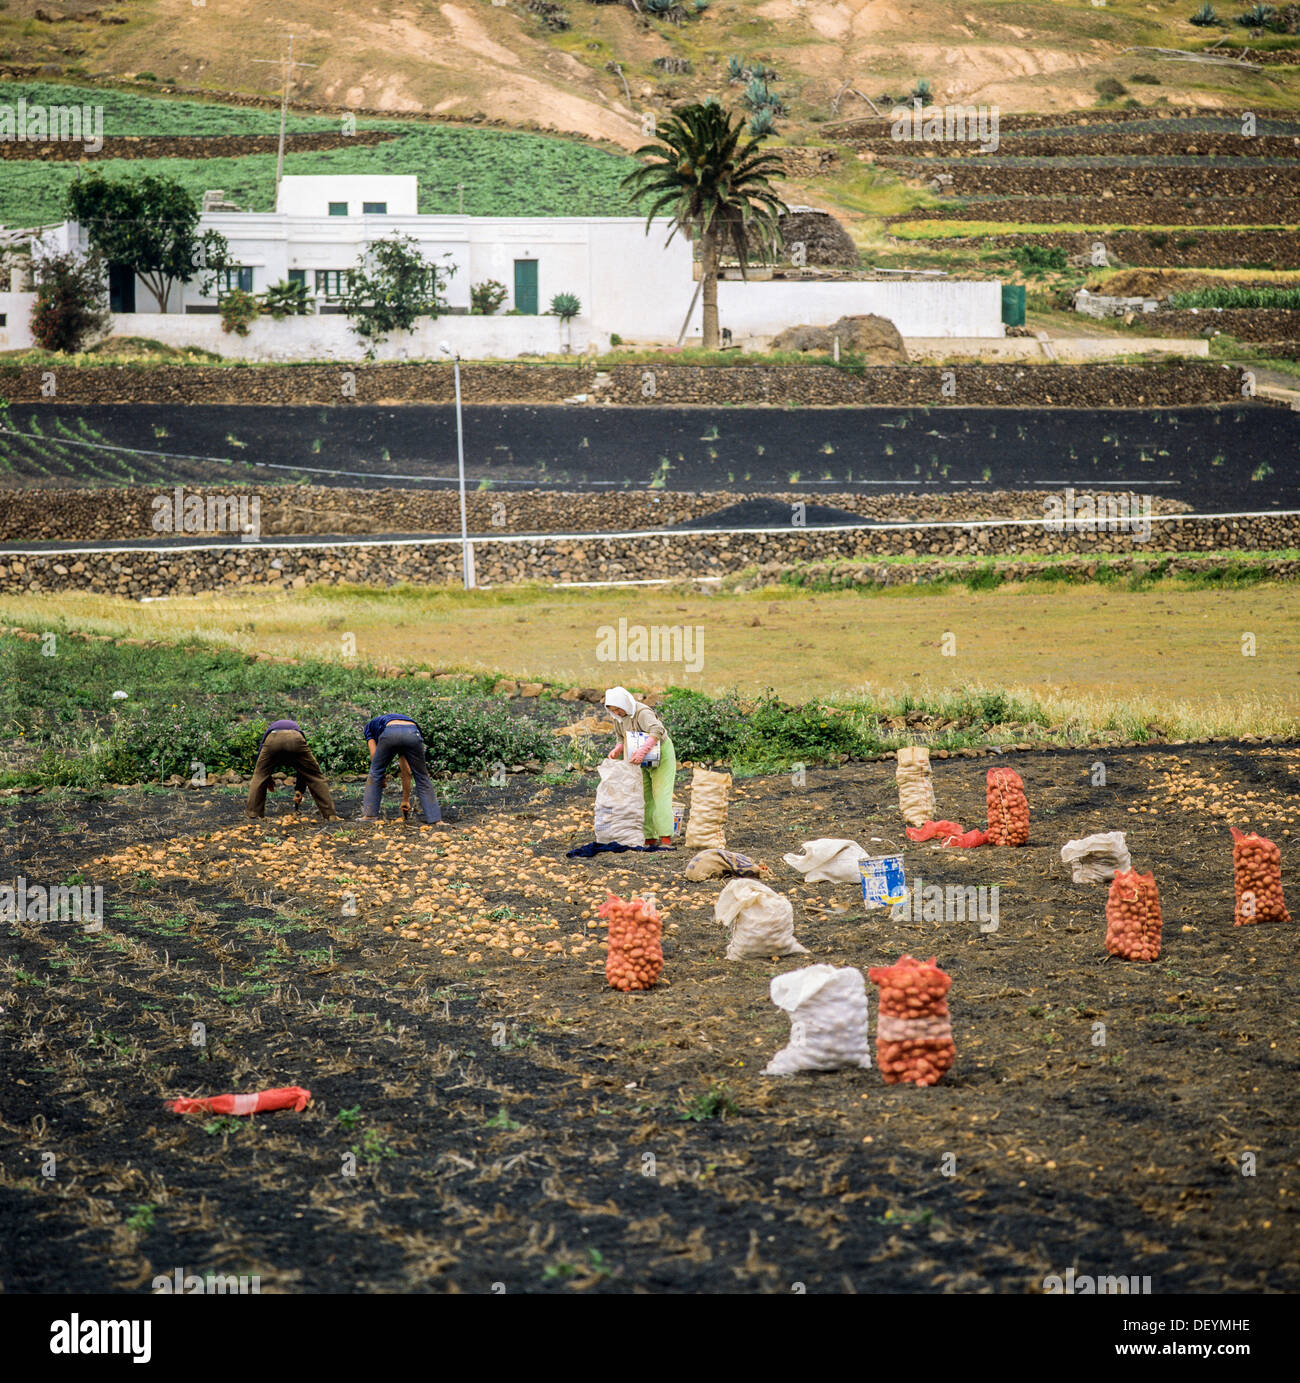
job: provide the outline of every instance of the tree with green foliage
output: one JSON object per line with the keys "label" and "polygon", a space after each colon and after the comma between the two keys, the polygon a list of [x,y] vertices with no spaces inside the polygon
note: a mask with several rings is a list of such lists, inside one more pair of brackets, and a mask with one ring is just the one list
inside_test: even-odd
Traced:
{"label": "tree with green foliage", "polygon": [[421,318],[437,318],[447,307],[442,289],[457,270],[455,265],[436,265],[424,259],[413,237],[397,234],[370,244],[350,274],[342,305],[356,333],[368,344],[368,355],[394,331],[410,331]]}
{"label": "tree with green foliage", "polygon": [[174,284],[188,283],[204,271],[206,293],[218,271],[230,263],[227,241],[215,231],[198,232],[200,210],[180,182],[150,173],[133,179],[107,179],[96,169],[87,176],[78,178],[68,190],[64,213],[84,228],[105,263],[123,265],[141,278],[157,302],[159,311],[164,313]]}
{"label": "tree with green foliage", "polygon": [[75,353],[109,329],[112,319],[109,312],[105,269],[101,257],[93,248],[86,256],[71,252],[44,255],[34,262],[36,297],[30,320],[32,333],[39,345],[49,351]]}
{"label": "tree with green foliage", "polygon": [[717,350],[719,342],[717,284],[722,246],[729,243],[744,275],[752,243],[766,260],[779,242],[778,217],[787,209],[770,184],[785,171],[778,155],[760,150],[761,138],[745,138],[744,117],[731,114],[712,101],[679,108],[658,128],[658,142],[641,146],[635,154],[643,163],[623,180],[633,199],[650,198],[646,232],[657,215],[667,213],[672,223],[669,241],[680,231],[698,241],[700,248],[704,349]]}

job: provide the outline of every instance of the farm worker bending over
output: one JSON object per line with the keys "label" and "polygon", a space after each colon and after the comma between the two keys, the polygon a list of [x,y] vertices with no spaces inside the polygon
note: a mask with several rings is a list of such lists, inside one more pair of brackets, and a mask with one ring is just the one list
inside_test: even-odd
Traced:
{"label": "farm worker bending over", "polygon": [[386,714],[373,717],[365,726],[364,733],[371,756],[371,766],[364,793],[362,819],[378,819],[384,780],[389,766],[394,758],[400,756],[409,764],[426,823],[430,825],[441,821],[441,811],[428,770],[423,733],[412,717],[398,714]]}
{"label": "farm worker bending over", "polygon": [[328,785],[298,723],[287,718],[271,722],[260,743],[245,814],[254,820],[265,816],[265,799],[274,768],[293,767],[296,771],[295,806],[305,788],[310,791],[323,818],[327,820],[342,819],[336,811]]}
{"label": "farm worker bending over", "polygon": [[614,721],[618,742],[607,757],[615,760],[626,753],[628,732],[633,731],[651,736],[628,756],[628,761],[639,766],[658,744],[660,755],[658,765],[645,769],[646,779],[644,830],[646,848],[672,848],[673,812],[673,796],[676,769],[675,750],[665,727],[650,707],[637,701],[626,688],[614,687],[605,693],[605,704]]}

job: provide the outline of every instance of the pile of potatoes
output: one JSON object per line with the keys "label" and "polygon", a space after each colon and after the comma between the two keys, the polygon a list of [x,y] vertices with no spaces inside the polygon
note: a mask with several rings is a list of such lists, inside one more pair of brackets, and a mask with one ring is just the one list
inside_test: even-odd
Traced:
{"label": "pile of potatoes", "polygon": [[612,987],[623,992],[648,990],[656,984],[663,970],[662,929],[660,914],[652,905],[639,898],[626,901],[611,893],[597,914],[608,922],[608,947],[605,976]]}
{"label": "pile of potatoes", "polygon": [[951,977],[937,967],[935,956],[924,963],[904,954],[894,966],[869,969],[868,978],[879,987],[879,1011],[877,1027],[877,1059],[885,1084],[912,1083],[922,1086],[935,1085],[951,1067],[956,1057],[945,996],[951,984]]}
{"label": "pile of potatoes", "polygon": [[1283,899],[1280,850],[1277,844],[1252,832],[1246,835],[1233,826],[1233,846],[1235,907],[1234,925],[1238,926],[1264,922],[1287,922],[1291,920]]}
{"label": "pile of potatoes", "polygon": [[1142,876],[1136,870],[1116,871],[1111,884],[1106,905],[1107,930],[1105,944],[1107,952],[1127,960],[1153,962],[1159,957],[1161,946],[1162,918],[1158,890],[1152,872]]}
{"label": "pile of potatoes", "polygon": [[1029,834],[1029,809],[1022,778],[1009,766],[988,769],[986,784],[986,796],[988,825],[987,838],[989,844],[1005,846],[1020,846],[1027,843]]}

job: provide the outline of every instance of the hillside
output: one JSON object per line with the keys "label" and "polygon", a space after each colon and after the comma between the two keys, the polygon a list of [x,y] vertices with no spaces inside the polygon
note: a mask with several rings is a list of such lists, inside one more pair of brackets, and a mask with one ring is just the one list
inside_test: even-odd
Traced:
{"label": "hillside", "polygon": [[[679,20],[651,18],[613,0],[410,0],[342,7],[324,0],[284,0],[271,11],[257,0],[9,0],[0,10],[0,73],[27,77],[138,81],[168,88],[272,100],[278,95],[280,70],[249,61],[280,57],[286,33],[297,34],[295,57],[313,65],[295,71],[298,108],[352,109],[470,119],[570,134],[630,148],[640,142],[641,116],[727,87],[726,62],[733,53],[772,65],[788,113],[780,133],[804,142],[830,117],[836,96],[846,84],[874,100],[903,94],[924,77],[938,100],[973,100],[1011,111],[1065,111],[1095,105],[1097,81],[1156,68],[1160,82],[1147,88],[1142,102],[1221,109],[1296,104],[1300,35],[1256,35],[1232,23],[1240,7],[1225,5],[1220,28],[1192,27],[1193,0],[1057,0],[1052,4],[991,0],[956,6],[944,0],[743,0],[686,0]],[[1171,61],[1130,47],[1203,48],[1215,43],[1268,49],[1262,71]],[[869,113],[852,92],[842,95],[835,115]]]}

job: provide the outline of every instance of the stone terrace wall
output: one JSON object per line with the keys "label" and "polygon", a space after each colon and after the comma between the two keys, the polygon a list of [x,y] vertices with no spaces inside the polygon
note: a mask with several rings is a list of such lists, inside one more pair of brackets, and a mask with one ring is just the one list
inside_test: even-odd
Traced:
{"label": "stone terrace wall", "polygon": [[[816,563],[906,554],[921,557],[958,556],[987,559],[1036,553],[1127,553],[1146,561],[1166,552],[1300,548],[1300,520],[1289,515],[1245,519],[1172,517],[1155,523],[1148,543],[1129,533],[1053,533],[1029,522],[974,529],[951,526],[830,532],[793,528],[787,531],[727,534],[709,538],[707,548],[693,532],[609,538],[596,537],[491,539],[474,542],[479,584],[719,577],[768,564]],[[77,589],[137,598],[245,588],[302,588],[311,584],[459,584],[460,542],[445,539],[404,545],[386,543],[288,547],[257,544],[189,550],[0,555],[0,591],[14,593]],[[892,579],[913,580],[906,569]]]}
{"label": "stone terrace wall", "polygon": [[[262,536],[329,534],[453,533],[460,531],[459,500],[457,490],[351,489],[286,486],[237,487],[185,485],[184,494],[258,498]],[[745,497],[732,492],[581,492],[471,491],[466,498],[470,532],[486,534],[625,530],[674,526],[744,501]],[[155,497],[173,498],[176,487],[126,487],[66,491],[0,490],[0,542],[152,540]],[[1045,492],[965,492],[950,494],[820,494],[780,493],[764,497],[782,504],[813,503],[880,520],[965,520],[1001,517],[1043,518]],[[1152,499],[1153,513],[1187,512],[1187,504],[1157,496]]]}
{"label": "stone terrace wall", "polygon": [[[797,406],[826,405],[1072,407],[1191,405],[1242,400],[1240,369],[1213,363],[1174,362],[1149,365],[1000,364],[937,366],[874,366],[855,370],[819,365],[690,366],[656,362],[650,365],[587,366],[510,363],[470,364],[462,371],[463,398],[469,403],[560,403],[581,393],[591,401],[625,405],[762,404]],[[48,375],[54,375],[55,398],[59,403],[246,404],[450,403],[455,399],[451,364],[364,365],[0,367],[0,396],[14,403],[49,402]]]}

